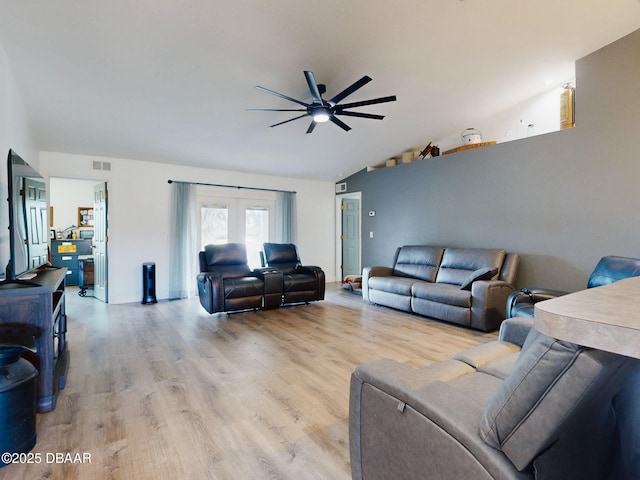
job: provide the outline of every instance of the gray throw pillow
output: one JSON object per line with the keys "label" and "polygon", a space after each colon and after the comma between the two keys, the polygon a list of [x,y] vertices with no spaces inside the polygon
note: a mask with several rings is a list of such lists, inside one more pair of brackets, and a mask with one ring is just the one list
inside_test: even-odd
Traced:
{"label": "gray throw pillow", "polygon": [[498,268],[484,267],[473,271],[463,283],[460,287],[460,289],[465,290],[471,290],[472,283],[478,280],[489,280],[498,273]]}

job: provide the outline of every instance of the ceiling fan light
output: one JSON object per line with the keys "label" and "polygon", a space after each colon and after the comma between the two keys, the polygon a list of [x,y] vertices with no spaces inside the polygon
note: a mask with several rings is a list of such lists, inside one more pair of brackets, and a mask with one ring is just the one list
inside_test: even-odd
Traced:
{"label": "ceiling fan light", "polygon": [[312,109],[311,114],[312,117],[315,122],[320,123],[326,122],[330,119],[331,113],[332,115],[331,109],[326,106],[316,106]]}
{"label": "ceiling fan light", "polygon": [[328,121],[330,117],[328,113],[324,112],[313,113],[313,120],[318,123],[323,123]]}

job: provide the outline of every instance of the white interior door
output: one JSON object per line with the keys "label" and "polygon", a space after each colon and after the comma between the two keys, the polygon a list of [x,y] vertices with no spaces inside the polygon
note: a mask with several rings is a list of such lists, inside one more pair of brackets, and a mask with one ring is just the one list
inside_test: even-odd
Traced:
{"label": "white interior door", "polygon": [[107,260],[108,240],[108,199],[107,182],[98,184],[94,188],[94,236],[93,240],[94,272],[94,296],[98,299],[106,303],[108,302],[108,264]]}
{"label": "white interior door", "polygon": [[361,271],[360,258],[361,258],[360,245],[361,241],[360,236],[360,199],[356,198],[344,198],[342,201],[342,232],[341,236],[342,244],[342,279],[348,275],[360,275]]}
{"label": "white interior door", "polygon": [[24,178],[24,185],[25,219],[27,226],[27,246],[29,258],[29,268],[33,268],[46,262],[48,255],[48,219],[46,199],[46,191],[44,182],[34,180],[29,178]]}
{"label": "white interior door", "polygon": [[336,272],[342,275],[342,280],[347,275],[361,275],[362,263],[362,204],[362,192],[351,193],[336,195],[336,213],[335,218],[336,222],[335,226],[336,236]]}

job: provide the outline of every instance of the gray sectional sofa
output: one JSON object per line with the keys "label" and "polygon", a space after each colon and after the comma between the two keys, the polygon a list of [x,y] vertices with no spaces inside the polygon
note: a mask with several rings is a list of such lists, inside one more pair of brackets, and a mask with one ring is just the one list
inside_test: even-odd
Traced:
{"label": "gray sectional sofa", "polygon": [[519,262],[519,255],[496,249],[456,248],[436,246],[404,246],[397,249],[392,267],[380,266],[363,268],[362,285],[363,299],[373,303],[446,321],[485,331],[496,330],[504,318],[507,297],[515,290],[514,284]]}
{"label": "gray sectional sofa", "polygon": [[374,361],[358,367],[351,376],[349,430],[352,480],[402,479],[463,480],[542,480],[627,480],[640,478],[640,435],[637,428],[640,417],[640,360],[581,346],[549,337],[532,328],[533,319],[507,319],[501,326],[499,339],[462,352],[445,361],[419,369],[387,359]]}

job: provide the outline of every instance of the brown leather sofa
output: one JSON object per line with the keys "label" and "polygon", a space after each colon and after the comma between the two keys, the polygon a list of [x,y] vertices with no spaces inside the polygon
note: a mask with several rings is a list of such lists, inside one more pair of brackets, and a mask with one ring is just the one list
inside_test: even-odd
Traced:
{"label": "brown leather sofa", "polygon": [[272,269],[259,269],[251,270],[248,265],[245,245],[240,243],[230,243],[219,245],[206,245],[204,251],[199,252],[200,272],[197,276],[198,291],[200,302],[207,312],[211,313],[275,307],[280,306],[282,295],[282,273]]}
{"label": "brown leather sofa", "polygon": [[264,243],[261,255],[263,267],[279,270],[282,274],[282,288],[283,296],[282,303],[287,304],[323,300],[325,292],[325,275],[323,270],[317,266],[302,265],[296,244]]}
{"label": "brown leather sofa", "polygon": [[263,268],[251,270],[248,264],[245,244],[229,243],[220,245],[208,245],[199,254],[200,272],[197,276],[198,291],[200,302],[207,312],[212,313],[268,308],[275,308],[285,304],[302,303],[324,299],[325,289],[325,275],[321,267],[301,265],[296,246],[292,244],[282,244],[266,243],[261,253]]}
{"label": "brown leather sofa", "polygon": [[519,261],[519,255],[495,249],[455,248],[438,246],[404,246],[397,249],[392,267],[381,266],[364,268],[362,278],[363,299],[370,302],[486,331],[497,329],[504,318],[507,297],[513,292]]}

